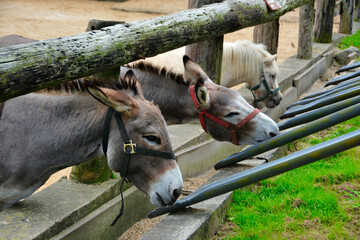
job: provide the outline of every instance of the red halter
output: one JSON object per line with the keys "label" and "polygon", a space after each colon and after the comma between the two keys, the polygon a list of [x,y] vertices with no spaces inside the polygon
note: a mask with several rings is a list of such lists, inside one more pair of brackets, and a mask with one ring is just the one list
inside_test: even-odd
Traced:
{"label": "red halter", "polygon": [[260,111],[260,110],[256,108],[246,117],[238,123],[236,124],[235,125],[219,118],[213,115],[207,111],[201,108],[201,107],[197,99],[195,92],[195,86],[193,85],[194,86],[190,86],[190,93],[193,101],[198,111],[201,125],[204,131],[207,132],[205,124],[205,120],[204,115],[211,120],[219,124],[228,129],[231,135],[233,144],[235,145],[239,145],[237,139],[236,130],[248,122],[257,115]]}

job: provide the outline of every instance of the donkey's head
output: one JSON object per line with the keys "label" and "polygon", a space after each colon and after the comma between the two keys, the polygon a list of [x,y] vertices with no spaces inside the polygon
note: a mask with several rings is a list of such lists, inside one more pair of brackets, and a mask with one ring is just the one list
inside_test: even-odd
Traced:
{"label": "donkey's head", "polygon": [[270,108],[274,108],[280,103],[282,99],[282,95],[278,84],[277,77],[279,71],[276,60],[276,55],[272,55],[268,53],[264,57],[261,69],[262,67],[260,82],[257,86],[252,88],[256,96],[255,101],[265,101],[266,107]]}
{"label": "donkey's head", "polygon": [[[173,204],[181,192],[183,181],[179,168],[175,159],[167,156],[172,153],[172,148],[164,119],[159,109],[151,102],[144,99],[140,85],[137,81],[132,71],[128,71],[125,75],[124,79],[120,80],[117,86],[117,90],[88,86],[87,88],[91,95],[104,104],[115,111],[110,122],[107,148],[106,153],[108,159],[108,163],[112,170],[119,172],[132,182],[138,188],[149,195],[151,203],[158,206],[163,206]],[[132,142],[126,146],[122,143],[126,142],[120,131],[117,121],[116,116],[120,115],[125,127],[128,137]],[[161,156],[152,154],[153,152],[160,153]],[[130,153],[133,149],[136,153]]]}
{"label": "donkey's head", "polygon": [[[235,128],[229,130],[234,131],[236,142],[235,143],[233,134],[224,126],[206,117],[203,128],[216,140],[233,142],[235,144],[255,144],[277,135],[279,131],[277,124],[270,118],[261,112],[257,114],[256,110],[249,104],[246,101],[238,92],[216,84],[212,82],[200,66],[185,55],[183,59],[185,70],[185,78],[189,79],[193,82],[197,101],[202,109],[219,119]],[[241,122],[249,116],[253,115],[251,119],[239,127],[235,127]]]}

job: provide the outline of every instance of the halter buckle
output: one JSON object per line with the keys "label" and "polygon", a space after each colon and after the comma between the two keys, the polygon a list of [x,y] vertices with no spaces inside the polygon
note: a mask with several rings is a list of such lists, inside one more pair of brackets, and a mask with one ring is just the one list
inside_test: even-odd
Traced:
{"label": "halter buckle", "polygon": [[[135,151],[136,144],[131,141],[133,140],[129,140],[129,142],[125,143],[123,143],[124,148],[124,152],[129,154],[133,154],[137,153]],[[127,147],[130,147],[131,149],[131,151],[127,151]]]}

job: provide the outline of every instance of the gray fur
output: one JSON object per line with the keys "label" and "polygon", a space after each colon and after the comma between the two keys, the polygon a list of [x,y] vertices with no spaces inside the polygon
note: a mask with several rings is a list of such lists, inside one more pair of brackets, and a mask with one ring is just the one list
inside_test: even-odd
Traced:
{"label": "gray fur", "polygon": [[[7,190],[13,188],[24,191],[30,188],[37,188],[46,182],[50,175],[63,168],[84,162],[101,154],[100,148],[101,144],[101,135],[103,116],[106,108],[89,96],[51,96],[43,94],[29,94],[6,101],[2,116],[0,120],[0,139],[2,139],[2,143],[0,147],[0,188],[6,186]],[[1,209],[1,200],[5,198],[5,191],[0,192],[0,211]],[[28,193],[26,195],[15,197],[14,202],[27,197]]]}
{"label": "gray fur", "polygon": [[157,105],[159,105],[161,112],[165,119],[168,124],[177,124],[193,122],[198,122],[197,114],[198,114],[189,94],[189,84],[180,84],[174,80],[170,78],[165,77],[165,75],[157,74],[153,72],[149,71],[144,71],[137,68],[121,67],[121,77],[127,70],[132,69],[137,77],[142,87],[144,96],[147,100],[152,101]]}

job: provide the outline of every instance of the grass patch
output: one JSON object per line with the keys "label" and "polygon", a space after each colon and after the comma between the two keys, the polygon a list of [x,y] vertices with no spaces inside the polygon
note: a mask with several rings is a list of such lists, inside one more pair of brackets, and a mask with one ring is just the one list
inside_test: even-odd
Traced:
{"label": "grass patch", "polygon": [[[260,182],[249,188],[235,191],[233,198],[234,202],[227,214],[227,221],[234,223],[239,228],[234,228],[233,233],[223,239],[356,239],[359,235],[360,226],[359,221],[360,217],[358,212],[360,208],[360,146],[349,150],[266,180]],[[353,131],[360,128],[360,116],[289,144],[289,153],[297,151]]]}
{"label": "grass patch", "polygon": [[351,46],[353,46],[359,48],[360,48],[360,31],[359,29],[356,33],[350,36],[348,36],[342,39],[338,46],[341,49],[345,49]]}

